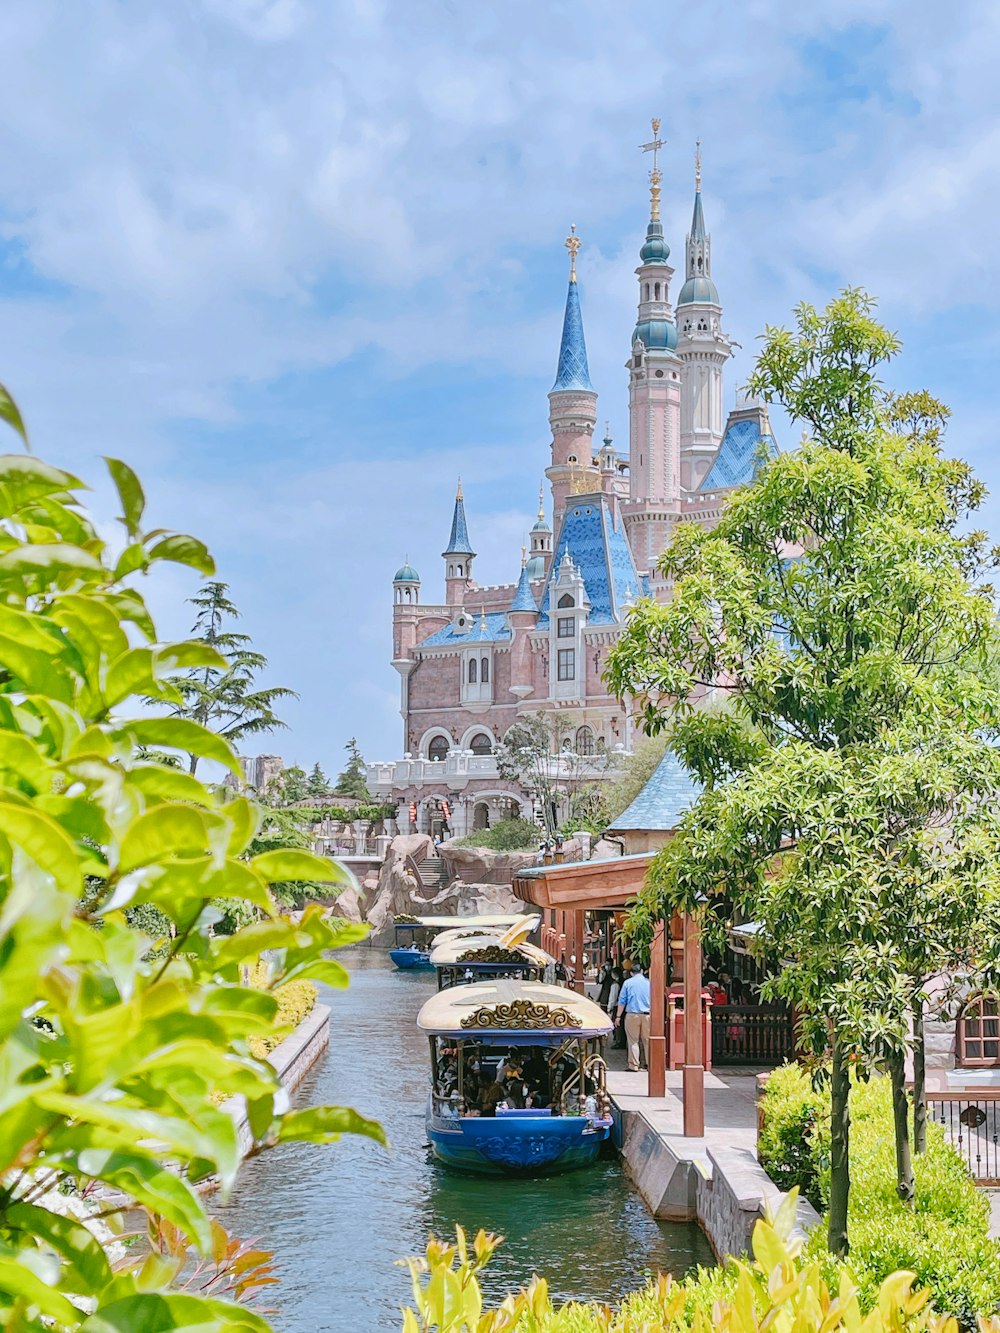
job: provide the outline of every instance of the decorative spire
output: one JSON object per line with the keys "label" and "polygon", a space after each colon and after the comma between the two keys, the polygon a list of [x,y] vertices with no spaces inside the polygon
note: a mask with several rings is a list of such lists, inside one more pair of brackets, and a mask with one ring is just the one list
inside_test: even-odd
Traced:
{"label": "decorative spire", "polygon": [[487,632],[487,623],[485,607],[484,604],[481,608],[481,612],[479,628],[481,633],[484,634]]}
{"label": "decorative spire", "polygon": [[544,492],[544,481],[540,482],[539,491],[538,521],[544,523],[545,519]]}
{"label": "decorative spire", "polygon": [[701,140],[697,137],[695,151],[695,184],[696,194],[701,192]]}
{"label": "decorative spire", "polygon": [[582,243],[578,235],[577,237],[575,224],[571,224],[570,233],[564,244],[570,255],[570,266],[569,283],[576,283],[577,279],[576,274],[576,257]]}
{"label": "decorative spire", "polygon": [[573,226],[565,244],[571,255],[571,267],[557,373],[552,392],[567,390],[595,391],[590,380],[579,293],[575,267],[576,254],[581,244]]}
{"label": "decorative spire", "polygon": [[603,439],[603,444],[608,447],[612,447],[613,441],[610,421],[608,420],[605,424],[605,433]]}
{"label": "decorative spire", "polygon": [[456,554],[471,556],[475,555],[470,542],[464,506],[464,496],[460,478],[456,490],[455,503],[449,543],[442,555],[446,556]]}
{"label": "decorative spire", "polygon": [[654,139],[640,147],[643,152],[653,152],[652,168],[649,174],[650,183],[651,209],[650,217],[652,222],[660,222],[660,191],[662,176],[658,166],[658,151],[666,142],[659,137],[661,121],[655,117],[650,121]]}
{"label": "decorative spire", "polygon": [[[701,188],[702,183],[700,138],[696,141],[695,160],[695,193],[692,223],[689,241],[695,242],[696,246],[688,245],[686,277],[710,275],[710,256],[704,243],[707,236],[703,212]],[[701,267],[694,269],[699,257],[702,262]]]}
{"label": "decorative spire", "polygon": [[510,612],[526,612],[537,613],[537,606],[533,595],[531,591],[529,574],[526,557],[526,550],[522,546],[522,557],[519,581],[510,608]]}

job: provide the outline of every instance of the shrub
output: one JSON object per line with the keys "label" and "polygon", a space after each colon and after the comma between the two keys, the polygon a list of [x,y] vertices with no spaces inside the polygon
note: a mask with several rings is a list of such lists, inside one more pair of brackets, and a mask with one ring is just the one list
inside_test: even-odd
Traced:
{"label": "shrub", "polygon": [[[929,1123],[927,1151],[914,1157],[916,1193],[912,1210],[901,1203],[896,1194],[895,1153],[889,1080],[880,1076],[854,1084],[851,1094],[851,1167],[853,1182],[849,1214],[850,1270],[865,1300],[873,1300],[883,1279],[897,1268],[906,1268],[931,1290],[936,1307],[955,1316],[963,1328],[975,1328],[977,1314],[991,1314],[1000,1307],[1000,1251],[989,1233],[989,1204],[972,1180],[959,1154],[947,1143],[941,1125]],[[829,1124],[824,1096],[814,1091],[808,1074],[797,1066],[786,1066],[773,1072],[764,1095],[760,1158],[768,1172],[782,1186],[796,1176],[810,1183],[809,1197],[822,1210],[829,1198]],[[829,1267],[824,1228],[818,1228],[809,1243],[809,1254]]]}
{"label": "shrub", "polygon": [[481,847],[496,851],[521,850],[537,847],[543,835],[539,826],[531,821],[523,819],[510,819],[500,821],[489,829],[479,831],[455,841],[455,845],[462,846]]}

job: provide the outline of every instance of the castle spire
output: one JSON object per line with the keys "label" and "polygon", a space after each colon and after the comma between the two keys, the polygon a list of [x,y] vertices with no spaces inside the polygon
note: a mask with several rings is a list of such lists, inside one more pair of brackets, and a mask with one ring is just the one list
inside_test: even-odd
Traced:
{"label": "castle spire", "polygon": [[446,557],[450,555],[464,555],[471,556],[475,555],[470,542],[464,505],[464,498],[461,480],[459,477],[456,492],[454,510],[449,543],[442,555]]}
{"label": "castle spire", "polygon": [[590,379],[576,271],[576,256],[581,244],[574,225],[565,243],[570,253],[571,263],[568,289],[556,379],[552,391],[575,390],[594,392]]}
{"label": "castle spire", "polygon": [[666,264],[671,250],[664,239],[660,210],[661,206],[661,188],[662,174],[658,165],[658,151],[664,146],[666,141],[660,138],[659,132],[661,123],[660,118],[654,117],[651,121],[653,140],[640,146],[640,151],[653,153],[653,166],[649,173],[650,185],[650,215],[645,241],[640,251],[640,258],[643,264],[659,263]]}
{"label": "castle spire", "polygon": [[678,296],[678,306],[699,303],[719,304],[718,292],[711,278],[711,238],[706,229],[702,200],[702,177],[701,146],[700,139],[696,141],[695,156],[695,193],[691,228],[686,240],[686,251],[685,282]]}

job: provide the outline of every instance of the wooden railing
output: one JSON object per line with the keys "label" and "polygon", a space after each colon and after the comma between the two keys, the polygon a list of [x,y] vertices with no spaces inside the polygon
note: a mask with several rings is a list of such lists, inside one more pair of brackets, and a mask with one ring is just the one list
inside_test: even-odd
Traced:
{"label": "wooden railing", "polygon": [[728,1005],[714,1005],[711,1012],[712,1058],[713,1065],[775,1065],[794,1057],[795,1047],[792,1015],[779,1006]]}
{"label": "wooden railing", "polygon": [[976,1182],[981,1185],[1000,1185],[1000,1089],[984,1089],[979,1091],[933,1091],[926,1094],[928,1116],[942,1126],[946,1137],[963,1159]]}

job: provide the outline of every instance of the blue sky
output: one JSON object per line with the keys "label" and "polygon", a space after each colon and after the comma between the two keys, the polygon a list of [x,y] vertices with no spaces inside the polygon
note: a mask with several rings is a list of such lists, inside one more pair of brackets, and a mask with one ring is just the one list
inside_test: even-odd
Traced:
{"label": "blue sky", "polygon": [[[356,734],[369,758],[394,758],[399,748],[397,677],[389,665],[391,576],[406,553],[423,576],[425,600],[438,598],[456,474],[462,473],[481,582],[513,581],[548,451],[546,395],[554,373],[567,270],[563,239],[572,221],[585,239],[579,267],[592,377],[617,438],[626,437],[626,357],[635,308],[634,267],[648,209],[642,143],[652,114],[663,117],[665,227],[676,261],[691,211],[693,140],[703,139],[706,212],[726,327],[743,347],[729,370],[729,390],[747,375],[762,326],[787,320],[797,300],[825,301],[842,284],[866,285],[906,344],[891,382],[931,390],[954,407],[950,442],[1000,495],[994,395],[1000,327],[1000,274],[993,241],[1000,194],[1000,7],[849,0],[803,5],[774,0],[659,6],[622,0],[154,0],[142,5],[116,0],[7,0],[0,10],[5,76],[0,87],[0,374],[23,406],[38,452],[94,481],[97,511],[111,514],[98,457],[122,455],[142,474],[157,524],[187,529],[207,540],[276,682],[300,692],[272,746],[290,760],[337,770],[347,736]],[[165,634],[186,629],[193,584],[178,572],[149,589]],[[1000,533],[1000,501],[990,499],[984,520]]]}

